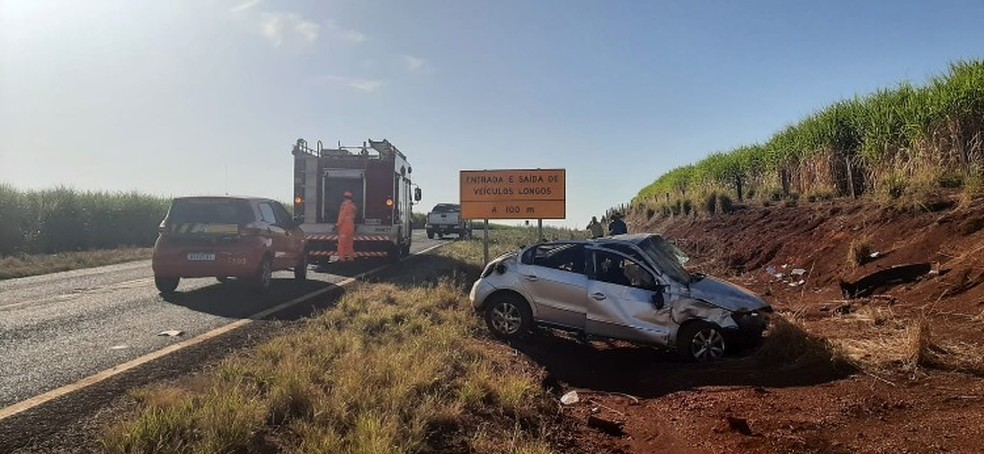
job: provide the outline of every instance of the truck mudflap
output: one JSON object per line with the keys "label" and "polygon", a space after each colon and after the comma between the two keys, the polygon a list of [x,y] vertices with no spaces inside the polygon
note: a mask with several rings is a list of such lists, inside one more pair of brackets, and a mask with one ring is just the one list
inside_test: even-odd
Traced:
{"label": "truck mudflap", "polygon": [[[356,235],[354,239],[354,254],[356,258],[364,258],[389,257],[397,247],[394,238],[388,236],[372,235]],[[308,255],[311,261],[328,260],[333,256],[337,256],[338,244],[338,235],[330,234],[326,235],[306,235],[306,246]]]}

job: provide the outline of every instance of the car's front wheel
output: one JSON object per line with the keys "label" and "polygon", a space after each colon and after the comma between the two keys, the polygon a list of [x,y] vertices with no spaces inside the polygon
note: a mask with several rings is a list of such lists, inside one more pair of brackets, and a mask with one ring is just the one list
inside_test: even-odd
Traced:
{"label": "car's front wheel", "polygon": [[308,258],[306,252],[302,254],[298,264],[294,268],[294,276],[296,281],[304,281],[307,279],[308,265]]}
{"label": "car's front wheel", "polygon": [[433,239],[435,235],[433,231],[429,230],[427,230],[426,233],[428,239]]}
{"label": "car's front wheel", "polygon": [[723,358],[727,350],[727,344],[723,331],[716,325],[708,322],[699,321],[685,324],[680,330],[677,337],[677,348],[686,360],[700,362],[705,362],[717,360]]}
{"label": "car's front wheel", "polygon": [[527,334],[532,326],[532,315],[528,305],[523,299],[515,295],[506,294],[499,296],[494,296],[486,308],[485,317],[488,328],[497,337],[508,340],[520,338]]}
{"label": "car's front wheel", "polygon": [[168,278],[155,276],[155,285],[161,294],[169,294],[174,293],[179,283],[180,278]]}

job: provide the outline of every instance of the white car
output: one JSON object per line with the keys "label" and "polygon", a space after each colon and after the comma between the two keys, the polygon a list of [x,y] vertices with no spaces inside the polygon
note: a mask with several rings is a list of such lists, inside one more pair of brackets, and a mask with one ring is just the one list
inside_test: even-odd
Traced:
{"label": "white car", "polygon": [[682,265],[687,259],[680,250],[658,235],[622,235],[585,241],[558,241],[539,244],[499,257],[488,264],[472,288],[470,298],[476,310],[484,314],[489,329],[500,338],[511,339],[523,336],[538,326],[567,330],[588,336],[611,338],[678,349],[685,357],[697,361],[716,360],[737,347],[759,340],[767,324],[766,314],[772,312],[772,308],[749,290],[708,276],[689,273]]}

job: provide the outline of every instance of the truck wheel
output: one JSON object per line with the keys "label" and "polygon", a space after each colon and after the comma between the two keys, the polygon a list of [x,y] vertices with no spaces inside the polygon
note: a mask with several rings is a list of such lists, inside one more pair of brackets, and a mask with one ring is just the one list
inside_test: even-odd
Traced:
{"label": "truck wheel", "polygon": [[401,257],[401,253],[402,247],[401,245],[392,245],[389,249],[387,254],[387,258],[391,263],[395,263],[399,261]]}
{"label": "truck wheel", "polygon": [[411,251],[411,242],[408,240],[406,244],[404,244],[401,248],[401,256],[405,257],[410,255]]}
{"label": "truck wheel", "polygon": [[266,293],[270,290],[272,278],[272,264],[269,257],[264,257],[253,281],[254,290],[259,293]]}
{"label": "truck wheel", "polygon": [[155,276],[155,285],[161,294],[165,294],[165,295],[174,293],[179,283],[180,278],[168,278]]}
{"label": "truck wheel", "polygon": [[427,230],[427,235],[428,239],[433,239],[434,237],[434,232],[430,230]]}

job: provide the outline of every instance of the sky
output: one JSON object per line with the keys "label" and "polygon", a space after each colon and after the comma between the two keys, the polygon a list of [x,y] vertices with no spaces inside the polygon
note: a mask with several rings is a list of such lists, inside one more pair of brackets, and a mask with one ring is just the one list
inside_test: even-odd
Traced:
{"label": "sky", "polygon": [[459,169],[566,168],[567,174],[567,226],[581,226],[610,207],[627,201],[662,173],[715,152],[767,140],[776,131],[837,100],[907,81],[918,83],[945,71],[951,61],[984,57],[984,1],[903,2],[675,1],[524,0],[460,1],[85,0],[0,0],[0,182],[26,189],[66,186],[84,190],[137,191],[168,196],[229,193],[292,199],[292,144],[299,138],[352,145],[386,138],[407,155],[425,198],[415,210],[425,212],[436,203],[457,201]]}

